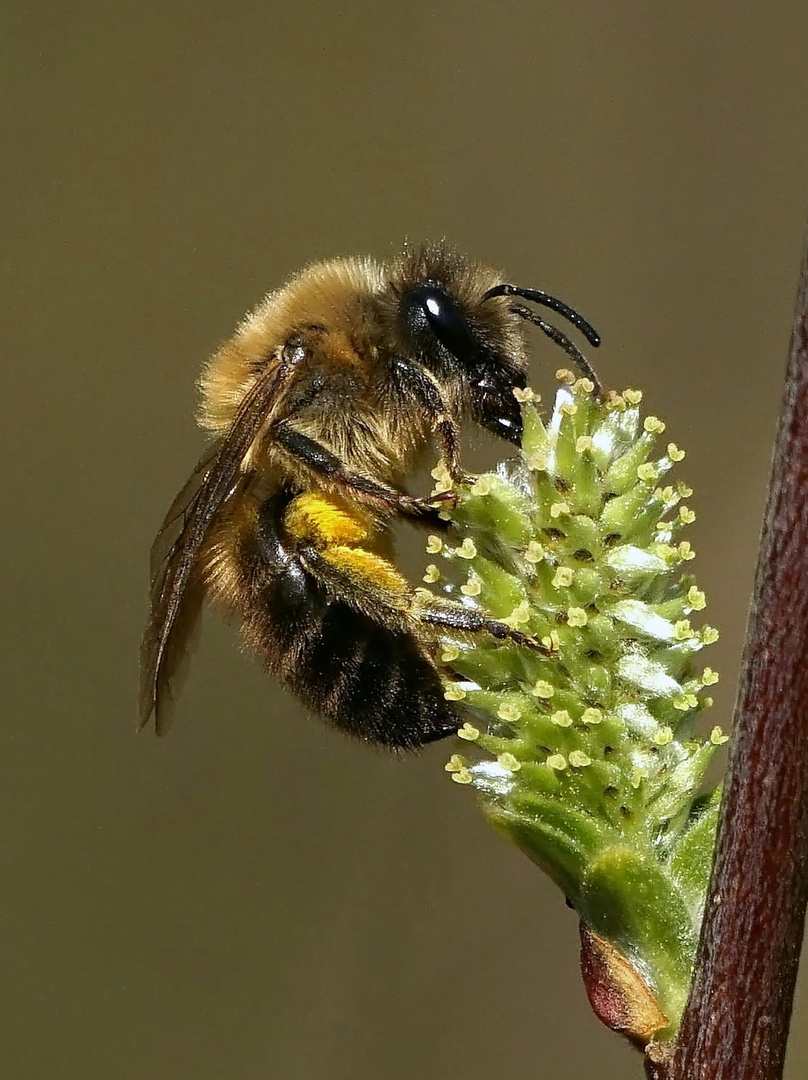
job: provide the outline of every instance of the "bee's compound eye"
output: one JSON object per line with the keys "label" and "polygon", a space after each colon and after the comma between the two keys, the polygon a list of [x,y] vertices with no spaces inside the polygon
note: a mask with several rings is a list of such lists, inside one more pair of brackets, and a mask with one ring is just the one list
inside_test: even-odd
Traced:
{"label": "bee's compound eye", "polygon": [[420,286],[412,292],[410,299],[411,320],[417,327],[426,325],[445,348],[460,361],[468,362],[476,355],[478,348],[467,321],[462,310],[456,301],[444,290],[436,286]]}

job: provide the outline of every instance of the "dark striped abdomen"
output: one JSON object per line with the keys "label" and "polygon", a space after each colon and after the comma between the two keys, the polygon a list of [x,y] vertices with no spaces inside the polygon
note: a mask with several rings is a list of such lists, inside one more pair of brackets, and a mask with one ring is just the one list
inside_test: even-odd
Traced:
{"label": "dark striped abdomen", "polygon": [[453,733],[461,722],[451,704],[444,699],[444,689],[433,662],[400,611],[387,611],[382,603],[371,614],[366,597],[352,596],[350,581],[325,583],[317,574],[316,563],[284,530],[284,514],[293,496],[283,492],[266,499],[258,513],[258,530],[242,536],[236,555],[241,585],[237,602],[249,644],[309,709],[356,737],[393,748],[410,749]]}

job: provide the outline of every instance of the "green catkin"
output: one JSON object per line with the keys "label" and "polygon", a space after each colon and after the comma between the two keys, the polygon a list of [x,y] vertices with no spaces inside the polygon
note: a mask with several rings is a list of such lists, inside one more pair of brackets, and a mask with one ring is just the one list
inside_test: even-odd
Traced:
{"label": "green catkin", "polygon": [[693,550],[678,534],[695,516],[681,501],[693,493],[683,482],[671,486],[665,475],[685,454],[662,437],[666,426],[655,417],[640,417],[641,393],[630,390],[597,401],[587,380],[573,381],[564,373],[550,419],[544,422],[529,393],[521,395],[524,423],[522,454],[461,490],[451,539],[428,541],[444,594],[486,611],[543,643],[537,650],[478,636],[473,640],[447,635],[440,646],[448,696],[468,711],[460,748],[446,767],[453,780],[476,791],[487,819],[521,848],[559,884],[587,928],[609,940],[640,973],[669,1022],[665,1038],[674,1032],[686,998],[707,884],[717,816],[718,792],[703,793],[705,773],[724,736],[717,727],[707,737],[693,734],[694,722],[711,701],[704,690],[718,679],[712,669],[697,667],[697,655],[718,633],[698,621],[706,602],[690,571]]}

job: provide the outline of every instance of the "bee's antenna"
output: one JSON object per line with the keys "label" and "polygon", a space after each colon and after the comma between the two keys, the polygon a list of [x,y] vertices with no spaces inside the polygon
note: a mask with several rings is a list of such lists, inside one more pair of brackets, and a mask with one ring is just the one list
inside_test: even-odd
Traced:
{"label": "bee's antenna", "polygon": [[[562,301],[541,290],[518,287],[507,283],[502,283],[491,288],[483,296],[483,300],[501,296],[514,296],[545,306],[560,314],[581,332],[593,347],[598,347],[601,342],[600,336],[591,324],[572,308]],[[539,327],[552,341],[560,346],[569,355],[583,375],[590,379],[598,396],[602,398],[602,385],[590,363],[573,342],[565,334],[523,305],[515,304],[510,307],[511,312]]]}
{"label": "bee's antenna", "polygon": [[[483,301],[498,296],[515,296],[544,306],[560,314],[579,330],[593,347],[599,346],[601,342],[600,336],[590,323],[571,307],[558,299],[541,290],[517,287],[508,283],[504,283],[493,287],[484,294]],[[522,313],[528,310],[523,308],[518,312],[525,317],[529,317]]]}
{"label": "bee's antenna", "polygon": [[[595,371],[587,359],[574,343],[560,330],[523,305],[511,305],[509,310],[515,314],[537,326],[555,343],[559,345],[570,357],[574,361],[580,372],[592,382],[594,392],[601,399],[603,395],[602,385]],[[597,336],[597,343],[601,340]]]}

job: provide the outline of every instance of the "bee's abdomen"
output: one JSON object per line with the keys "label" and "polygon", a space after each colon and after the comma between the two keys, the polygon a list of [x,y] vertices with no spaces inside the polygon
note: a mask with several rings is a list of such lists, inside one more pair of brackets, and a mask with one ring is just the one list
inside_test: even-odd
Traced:
{"label": "bee's abdomen", "polygon": [[[266,500],[259,509],[257,535],[243,539],[236,557],[240,562],[239,604],[249,644],[306,706],[349,734],[394,748],[412,749],[455,732],[460,722],[452,705],[444,699],[444,688],[428,652],[408,622],[406,612],[390,606],[380,584],[396,574],[393,567],[379,559],[376,577],[366,574],[367,563],[375,557],[363,549],[337,548],[350,573],[343,573],[341,564],[311,555],[287,529],[292,495],[281,493]],[[380,570],[389,568],[387,578]]]}

